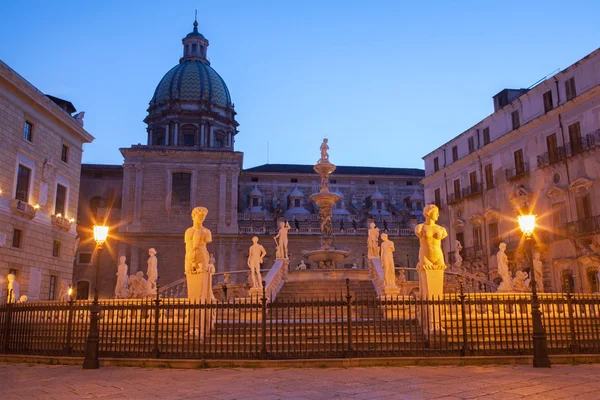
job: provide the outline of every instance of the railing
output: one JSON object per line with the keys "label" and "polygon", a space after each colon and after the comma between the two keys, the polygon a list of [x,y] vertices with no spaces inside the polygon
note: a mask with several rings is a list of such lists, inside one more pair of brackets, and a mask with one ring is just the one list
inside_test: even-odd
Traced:
{"label": "railing", "polygon": [[289,265],[289,259],[277,259],[269,271],[265,279],[265,292],[267,296],[269,296],[270,301],[275,301],[275,300],[287,277]]}
{"label": "railing", "polygon": [[470,246],[472,247],[465,247],[463,248],[464,254],[464,259],[466,260],[470,260],[479,259],[483,258],[483,249],[484,248],[480,247]]}
{"label": "railing", "polygon": [[[530,295],[485,293],[469,294],[448,294],[434,300],[423,300],[408,296],[378,298],[354,296],[347,281],[345,294],[324,299],[281,301],[269,302],[265,294],[251,301],[236,300],[223,302],[197,303],[175,299],[159,299],[143,301],[112,300],[100,302],[99,341],[100,357],[141,358],[233,359],[409,356],[518,355],[533,354],[531,307]],[[92,302],[71,301],[66,303],[17,303],[0,307],[0,353],[82,357],[84,353]],[[546,331],[549,354],[600,352],[600,295],[540,294],[542,321]]]}
{"label": "railing", "polygon": [[368,260],[369,270],[369,276],[371,279],[374,287],[378,296],[384,296],[385,292],[384,273],[382,264],[380,258],[371,258]]}
{"label": "railing", "polygon": [[567,158],[572,157],[593,149],[596,147],[600,146],[600,128],[582,138],[580,143],[569,142],[562,146],[557,146],[553,151],[545,152],[537,157],[537,162],[539,169],[565,160]]}
{"label": "railing", "polygon": [[448,197],[448,204],[451,205],[459,202],[463,200],[463,197],[461,192],[457,192],[450,194]]}
{"label": "railing", "polygon": [[525,162],[521,163],[523,164],[518,164],[516,165],[512,168],[505,169],[505,175],[507,180],[514,180],[529,174],[529,164]]}
{"label": "railing", "polygon": [[600,231],[600,215],[589,218],[581,219],[567,224],[567,231],[569,235],[573,235],[580,236]]}
{"label": "railing", "polygon": [[[260,235],[265,234],[276,234],[277,232],[275,225],[270,226],[241,226],[239,229],[241,234],[256,234]],[[333,236],[368,236],[368,229],[364,228],[355,228],[349,227],[344,229],[338,228],[333,228]],[[321,228],[316,226],[314,227],[306,227],[296,228],[292,227],[288,232],[289,235],[321,235]],[[388,228],[387,230],[382,227],[379,228],[390,236],[410,236],[414,235],[413,229],[407,227],[405,228]]]}
{"label": "railing", "polygon": [[34,218],[37,212],[37,208],[32,205],[25,202],[14,198],[11,202],[11,208],[13,212],[20,215],[30,219]]}
{"label": "railing", "polygon": [[474,196],[481,195],[482,193],[482,185],[478,183],[475,184],[467,187],[463,189],[463,198],[468,198]]}

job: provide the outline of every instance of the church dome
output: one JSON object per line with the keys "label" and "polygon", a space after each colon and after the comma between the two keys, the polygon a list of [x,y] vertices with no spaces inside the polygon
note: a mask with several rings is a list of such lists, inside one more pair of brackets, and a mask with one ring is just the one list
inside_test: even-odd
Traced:
{"label": "church dome", "polygon": [[158,85],[150,103],[150,107],[157,107],[167,103],[180,102],[192,102],[207,101],[215,105],[225,108],[230,108],[232,104],[229,91],[224,81],[221,77],[204,59],[192,57],[184,57],[180,63],[167,72]]}

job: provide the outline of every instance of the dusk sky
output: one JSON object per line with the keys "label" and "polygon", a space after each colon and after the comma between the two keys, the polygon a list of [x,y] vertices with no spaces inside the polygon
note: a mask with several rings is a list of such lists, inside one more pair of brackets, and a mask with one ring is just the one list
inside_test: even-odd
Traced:
{"label": "dusk sky", "polygon": [[492,96],[504,88],[524,88],[569,66],[600,46],[600,1],[412,1],[248,1],[184,1],[106,1],[98,2],[64,1],[4,1],[0,7],[0,58],[43,92],[72,101],[78,111],[85,111],[85,127],[97,140],[84,146],[84,163],[122,164],[119,148],[146,142],[145,118],[147,106],[159,81],[182,55],[181,39],[193,29],[194,9],[198,9],[199,30],[210,42],[208,54],[212,67],[224,78],[236,107],[239,130],[234,149],[244,152],[244,168],[269,163],[314,164],[319,157],[319,146],[324,137],[329,138],[331,162],[340,165],[354,165],[423,168],[421,157],[483,119],[493,111]]}

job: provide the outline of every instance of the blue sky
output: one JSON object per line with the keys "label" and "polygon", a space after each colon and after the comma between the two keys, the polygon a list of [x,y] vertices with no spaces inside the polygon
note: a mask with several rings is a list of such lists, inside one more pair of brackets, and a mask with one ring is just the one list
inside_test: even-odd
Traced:
{"label": "blue sky", "polygon": [[491,97],[504,88],[527,87],[558,69],[563,69],[599,47],[600,1],[363,1],[343,0],[263,1],[104,1],[100,2],[40,1],[1,2],[0,58],[45,93],[70,100],[81,111],[86,111],[85,128],[97,139],[84,147],[84,163],[119,164],[123,161],[118,149],[146,141],[144,117],[155,88],[164,74],[177,63],[182,52],[181,40],[192,28],[194,9],[198,9],[199,29],[210,41],[208,54],[211,64],[227,83],[238,113],[239,133],[236,139],[236,150],[244,152],[244,168],[266,163],[268,147],[270,163],[312,164],[319,158],[319,146],[323,137],[329,137],[331,159],[335,164],[423,168],[421,157],[493,112]]}

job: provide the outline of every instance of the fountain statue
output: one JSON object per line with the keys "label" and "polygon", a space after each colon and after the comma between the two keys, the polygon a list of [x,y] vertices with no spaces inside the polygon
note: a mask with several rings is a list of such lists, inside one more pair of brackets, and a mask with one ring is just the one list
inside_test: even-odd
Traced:
{"label": "fountain statue", "polygon": [[332,218],[333,205],[342,199],[338,194],[329,191],[329,175],[335,171],[336,167],[329,160],[328,147],[328,139],[324,138],[320,148],[321,157],[317,162],[314,168],[321,178],[320,182],[319,192],[311,195],[310,200],[314,202],[319,208],[319,218],[321,233],[321,245],[319,249],[304,252],[304,258],[305,258],[318,264],[320,268],[334,268],[338,263],[349,255],[348,251],[335,249],[334,244]]}
{"label": "fountain statue", "polygon": [[443,294],[444,272],[446,268],[443,251],[440,242],[448,236],[446,229],[436,223],[439,217],[439,210],[437,206],[433,204],[429,204],[424,208],[423,213],[426,222],[420,224],[415,227],[415,234],[419,239],[420,243],[419,254],[419,262],[416,267],[419,272],[419,288],[421,295],[425,298],[434,298]]}

